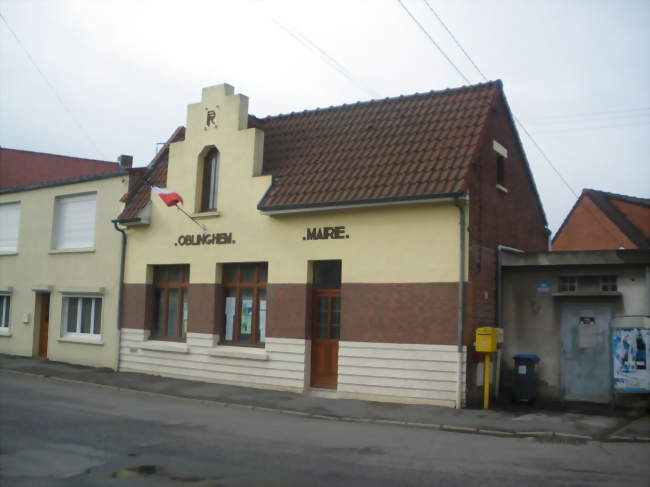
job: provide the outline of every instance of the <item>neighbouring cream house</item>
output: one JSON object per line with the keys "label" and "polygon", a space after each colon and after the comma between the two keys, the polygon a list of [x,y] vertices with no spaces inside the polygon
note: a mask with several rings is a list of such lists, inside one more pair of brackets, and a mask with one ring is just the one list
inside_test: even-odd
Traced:
{"label": "neighbouring cream house", "polygon": [[117,368],[118,338],[117,317],[120,274],[121,237],[110,221],[121,211],[120,197],[128,190],[128,172],[133,158],[121,156],[119,163],[114,163],[33,152],[0,148],[0,353],[40,357],[72,363]]}
{"label": "neighbouring cream house", "polygon": [[[314,388],[331,390],[332,396],[459,406],[476,391],[475,378],[479,358],[471,351],[475,327],[494,323],[497,245],[506,245],[532,251],[545,251],[548,237],[545,217],[499,81],[479,85],[264,118],[248,115],[248,99],[226,84],[204,89],[201,101],[188,106],[187,126],[179,128],[148,166],[147,183],[136,185],[127,195],[125,208],[116,221],[128,236],[119,370],[299,392]],[[185,200],[182,209],[196,221],[164,203],[151,189],[151,185],[178,193]]]}

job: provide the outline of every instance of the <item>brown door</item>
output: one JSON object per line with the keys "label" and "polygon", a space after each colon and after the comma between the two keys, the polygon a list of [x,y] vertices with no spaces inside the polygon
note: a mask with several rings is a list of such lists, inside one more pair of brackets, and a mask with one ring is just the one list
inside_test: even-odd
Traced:
{"label": "brown door", "polygon": [[340,336],[340,318],[341,300],[340,289],[314,290],[312,309],[312,320],[311,373],[311,386],[316,387],[336,389],[337,385],[339,340]]}
{"label": "brown door", "polygon": [[38,326],[39,328],[38,357],[47,358],[49,322],[49,315],[50,293],[39,293],[37,303],[38,318],[39,322]]}

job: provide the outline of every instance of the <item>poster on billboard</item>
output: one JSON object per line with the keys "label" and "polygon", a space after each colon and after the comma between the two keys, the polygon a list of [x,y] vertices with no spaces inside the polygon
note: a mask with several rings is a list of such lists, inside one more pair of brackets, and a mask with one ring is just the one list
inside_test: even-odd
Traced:
{"label": "poster on billboard", "polygon": [[649,350],[650,344],[650,329],[640,328],[618,328],[613,330],[612,341],[614,387],[616,392],[650,392],[650,369],[647,361],[650,354]]}

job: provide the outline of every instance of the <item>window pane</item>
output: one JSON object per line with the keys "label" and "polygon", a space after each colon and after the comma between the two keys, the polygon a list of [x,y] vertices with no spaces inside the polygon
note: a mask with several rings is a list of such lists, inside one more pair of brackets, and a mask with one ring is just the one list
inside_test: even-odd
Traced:
{"label": "window pane", "polygon": [[168,310],[167,331],[166,336],[175,337],[178,333],[178,329],[179,297],[179,289],[168,289]]}
{"label": "window pane", "polygon": [[253,313],[253,289],[243,289],[241,292],[241,305],[240,328],[240,341],[247,341],[251,339],[252,335]]}
{"label": "window pane", "polygon": [[260,343],[264,343],[266,336],[266,311],[267,307],[266,294],[266,289],[259,289],[259,332],[260,330],[259,339]]}
{"label": "window pane", "polygon": [[335,261],[318,261],[313,263],[314,277],[314,288],[319,289],[339,289],[341,286],[341,263],[340,259]]}
{"label": "window pane", "polygon": [[101,298],[94,299],[95,303],[94,316],[94,334],[101,334],[101,316],[102,302]]}
{"label": "window pane", "polygon": [[163,334],[164,326],[164,312],[165,308],[164,295],[164,289],[155,289],[156,299],[156,321],[155,319],[153,334],[159,336]]}
{"label": "window pane", "polygon": [[93,300],[89,298],[81,298],[81,333],[90,333],[91,325],[92,303]]}
{"label": "window pane", "polygon": [[244,282],[255,282],[255,265],[251,264],[246,264],[248,265],[242,265],[241,268],[241,281]]}
{"label": "window pane", "polygon": [[163,266],[156,266],[154,269],[154,282],[165,282],[168,280],[167,277],[167,268]]}
{"label": "window pane", "polygon": [[66,331],[70,333],[77,333],[77,320],[78,302],[79,298],[70,297],[72,298],[65,298],[65,304],[67,304],[67,310]]}
{"label": "window pane", "polygon": [[224,265],[223,270],[224,275],[223,280],[225,282],[235,282],[237,279],[237,266],[235,265]]}
{"label": "window pane", "polygon": [[328,338],[328,322],[329,314],[328,312],[329,298],[323,296],[318,298],[318,311],[317,338]]}
{"label": "window pane", "polygon": [[188,310],[189,312],[188,303],[188,294],[187,290],[184,290],[183,294],[182,321],[182,336],[185,337],[187,332],[188,316]]}
{"label": "window pane", "polygon": [[9,307],[10,297],[6,295],[0,295],[0,327],[8,327],[9,323]]}
{"label": "window pane", "polygon": [[336,339],[340,338],[340,303],[341,297],[332,297],[331,301],[332,305],[332,311],[331,318],[332,322],[331,325],[331,337]]}
{"label": "window pane", "polygon": [[234,340],[234,323],[236,307],[236,294],[235,290],[229,289],[227,293],[225,304],[226,325],[225,336],[225,340],[230,341]]}
{"label": "window pane", "polygon": [[178,266],[171,266],[167,269],[169,270],[168,281],[171,282],[181,282],[181,268]]}
{"label": "window pane", "polygon": [[267,279],[268,272],[268,268],[267,264],[259,264],[259,282],[267,282],[268,278]]}

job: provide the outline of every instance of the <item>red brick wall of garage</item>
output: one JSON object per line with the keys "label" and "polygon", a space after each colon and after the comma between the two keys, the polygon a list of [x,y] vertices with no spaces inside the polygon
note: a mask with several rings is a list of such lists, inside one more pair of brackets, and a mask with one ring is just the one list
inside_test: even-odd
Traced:
{"label": "red brick wall of garage", "polygon": [[378,284],[342,283],[341,320],[341,340],[372,342],[431,344],[453,345],[457,343],[458,283],[384,283]]}
{"label": "red brick wall of garage", "polygon": [[570,250],[594,250],[617,249],[623,246],[630,249],[638,248],[593,202],[588,196],[583,196],[580,200],[555,238],[552,247],[553,251]]}
{"label": "red brick wall of garage", "polygon": [[[503,245],[527,251],[546,251],[548,246],[548,236],[546,232],[543,213],[536,200],[533,182],[527,173],[524,156],[508,118],[507,109],[505,103],[497,103],[491,112],[483,143],[469,177],[470,202],[469,213],[469,262],[468,309],[465,324],[465,340],[469,350],[473,350],[474,332],[477,327],[496,324],[496,289],[497,245]],[[493,150],[493,139],[508,149],[508,157],[505,161],[504,185],[509,192],[505,193],[496,188],[496,163],[498,154]],[[471,402],[474,377],[472,364],[479,358],[470,352],[468,366],[468,382]]]}
{"label": "red brick wall of garage", "polygon": [[[472,304],[470,328],[494,324],[496,317],[496,249],[499,244],[527,251],[543,251],[547,249],[548,241],[542,212],[535,198],[533,182],[527,174],[524,157],[520,150],[516,137],[509,122],[506,107],[503,103],[499,103],[492,109],[483,144],[470,176],[469,243],[470,247],[469,278],[472,289]],[[508,157],[505,161],[504,185],[509,192],[505,193],[496,188],[496,168],[497,154],[493,148],[493,140],[497,141],[508,150]]]}
{"label": "red brick wall of garage", "polygon": [[266,335],[271,337],[304,339],[310,336],[309,329],[311,309],[311,284],[267,284],[267,326]]}

